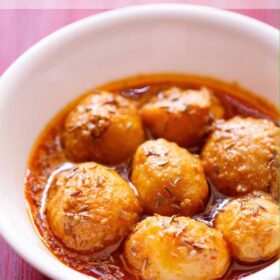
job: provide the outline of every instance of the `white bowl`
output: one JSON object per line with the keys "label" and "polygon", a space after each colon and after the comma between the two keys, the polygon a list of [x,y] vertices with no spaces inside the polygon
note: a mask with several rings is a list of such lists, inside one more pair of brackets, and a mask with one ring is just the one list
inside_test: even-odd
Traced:
{"label": "white bowl", "polygon": [[[183,5],[149,5],[122,9],[87,18],[60,30],[49,36],[37,44],[17,60],[0,79],[0,133],[1,137],[0,150],[0,232],[5,239],[22,257],[39,270],[53,279],[76,280],[83,280],[91,278],[69,268],[56,259],[44,246],[28,218],[24,197],[24,177],[27,160],[35,139],[46,124],[64,105],[80,94],[96,86],[109,81],[141,73],[170,72],[209,75],[228,81],[234,81],[276,103],[279,90],[278,75],[278,63],[279,35],[276,29],[255,20],[229,12],[203,7]],[[279,278],[278,266],[276,262],[265,269],[247,278],[273,280]]]}

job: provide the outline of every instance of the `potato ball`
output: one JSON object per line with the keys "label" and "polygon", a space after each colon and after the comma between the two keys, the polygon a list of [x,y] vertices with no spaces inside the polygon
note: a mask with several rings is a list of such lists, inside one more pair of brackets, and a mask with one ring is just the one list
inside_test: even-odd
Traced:
{"label": "potato ball", "polygon": [[279,251],[279,208],[272,200],[269,195],[259,191],[256,191],[252,194],[248,194],[240,198],[231,200],[217,216],[215,220],[215,227],[223,233],[224,237],[228,244],[233,256],[240,261],[248,263],[252,263],[269,259],[276,255]]}
{"label": "potato ball", "polygon": [[103,91],[98,93],[92,94],[84,98],[68,115],[65,121],[65,130],[63,136],[63,142],[67,152],[72,159],[79,162],[92,160],[107,163],[117,163],[123,161],[133,154],[138,145],[144,141],[145,137],[140,118],[134,104],[122,97],[108,92]]}
{"label": "potato ball", "polygon": [[125,180],[115,171],[104,166],[94,163],[85,163],[74,166],[70,169],[57,174],[52,181],[47,200],[46,209],[46,215],[51,229],[55,236],[68,248],[83,253],[97,251],[120,241],[128,234],[130,229],[138,220],[141,209],[139,205],[138,200],[134,192]]}
{"label": "potato ball", "polygon": [[151,131],[156,138],[161,137],[185,147],[195,145],[209,132],[214,117],[221,118],[224,112],[220,102],[211,93],[208,89],[202,88],[199,90],[184,90],[174,87],[159,93],[156,97],[154,97],[142,108],[141,113],[142,119],[144,123]]}
{"label": "potato ball", "polygon": [[206,280],[215,279],[222,276],[226,271],[230,262],[230,256],[225,242],[221,233],[203,223],[187,217],[173,217],[154,216],[149,217],[137,224],[137,225],[125,243],[125,258],[134,271],[140,275],[142,279],[153,280]]}
{"label": "potato ball", "polygon": [[204,170],[218,190],[225,194],[232,196],[233,195],[244,194],[256,189],[266,191],[273,188],[276,198],[279,186],[279,137],[280,129],[273,124],[270,120],[249,118],[235,117],[227,121],[219,121],[216,125],[214,132],[210,136],[205,145],[201,154]]}
{"label": "potato ball", "polygon": [[156,213],[164,215],[181,214],[186,215],[190,215],[201,211],[208,196],[208,186],[204,176],[200,160],[185,149],[179,147],[176,143],[172,143],[162,139],[147,141],[139,146],[134,157],[132,167],[131,181],[137,189],[144,209],[146,213],[151,214]]}

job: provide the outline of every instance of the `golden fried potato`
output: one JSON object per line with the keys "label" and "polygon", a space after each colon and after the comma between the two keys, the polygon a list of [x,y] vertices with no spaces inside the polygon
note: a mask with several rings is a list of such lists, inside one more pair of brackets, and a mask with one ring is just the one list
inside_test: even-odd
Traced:
{"label": "golden fried potato", "polygon": [[50,190],[47,198],[46,211],[47,218],[51,229],[55,236],[67,247],[73,250],[83,253],[87,253],[103,249],[122,240],[128,233],[138,220],[142,209],[139,205],[138,200],[134,192],[125,180],[115,171],[106,167],[92,162],[77,165],[70,169],[62,172],[56,175],[52,182]]}
{"label": "golden fried potato", "polygon": [[155,216],[149,217],[137,224],[137,225],[125,243],[125,258],[134,271],[140,275],[142,279],[149,280],[206,280],[215,279],[222,276],[226,271],[230,262],[230,256],[225,242],[221,233],[203,223],[187,217],[170,217]]}
{"label": "golden fried potato", "polygon": [[161,137],[185,147],[195,145],[197,145],[209,131],[211,123],[215,117],[219,118],[223,117],[224,111],[219,101],[211,93],[208,89],[202,88],[199,90],[183,90],[173,87],[160,93],[154,97],[142,108],[141,113],[142,119],[144,123],[151,131],[156,138]]}
{"label": "golden fried potato", "polygon": [[280,130],[270,120],[260,119],[236,117],[224,122],[217,122],[215,130],[209,138],[206,143],[201,154],[202,161],[205,173],[211,180],[218,190],[227,195],[233,195],[244,194],[256,189],[266,191],[273,188],[274,196],[277,197],[279,185],[279,136]]}
{"label": "golden fried potato", "polygon": [[84,98],[68,115],[65,122],[65,130],[63,136],[63,142],[67,152],[72,159],[78,162],[94,160],[95,161],[107,163],[117,163],[123,161],[133,154],[138,145],[144,141],[145,137],[140,118],[136,108],[131,102],[120,96],[107,92],[103,91],[98,93],[92,94]]}
{"label": "golden fried potato", "polygon": [[147,141],[139,146],[134,157],[132,167],[131,181],[137,189],[145,212],[150,214],[156,213],[164,215],[180,214],[189,215],[196,213],[202,210],[208,195],[208,186],[204,176],[200,160],[185,149],[179,147],[177,144],[169,142],[163,139]]}
{"label": "golden fried potato", "polygon": [[233,256],[240,261],[248,263],[252,263],[272,258],[279,252],[279,208],[268,195],[260,191],[256,191],[239,198],[231,200],[217,216],[215,220],[215,228],[223,233],[224,237],[228,244]]}

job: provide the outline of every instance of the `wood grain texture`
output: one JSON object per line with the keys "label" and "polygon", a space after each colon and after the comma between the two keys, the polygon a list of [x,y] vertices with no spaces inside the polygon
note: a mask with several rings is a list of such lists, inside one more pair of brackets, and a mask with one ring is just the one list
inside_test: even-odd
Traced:
{"label": "wood grain texture", "polygon": [[[61,27],[84,17],[92,15],[100,12],[100,10],[0,10],[0,74],[22,53],[42,38]],[[47,280],[47,278],[35,270],[22,259],[6,244],[4,240],[0,238],[0,280]],[[280,17],[279,10],[235,10],[235,11],[258,19],[279,28]]]}
{"label": "wood grain texture", "polygon": [[4,240],[0,237],[0,279],[3,280],[47,280],[49,279],[33,268],[28,264],[13,251]]}

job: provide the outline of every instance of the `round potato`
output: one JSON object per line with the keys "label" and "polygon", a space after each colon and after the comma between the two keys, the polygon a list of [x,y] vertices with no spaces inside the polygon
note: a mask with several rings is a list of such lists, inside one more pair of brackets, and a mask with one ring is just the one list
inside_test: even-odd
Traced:
{"label": "round potato", "polygon": [[227,121],[221,121],[216,124],[216,128],[205,144],[201,156],[205,173],[219,191],[230,196],[244,194],[254,190],[273,191],[274,197],[278,197],[279,179],[279,136],[280,130],[270,120],[260,119],[235,117]]}
{"label": "round potato", "polygon": [[70,169],[57,174],[52,181],[47,200],[46,209],[46,215],[51,229],[55,236],[68,248],[81,253],[87,253],[97,251],[121,241],[128,233],[138,220],[141,212],[137,197],[134,192],[125,180],[115,171],[104,166],[93,163],[82,163]]}
{"label": "round potato", "polygon": [[197,145],[209,131],[212,123],[215,117],[219,118],[223,117],[224,111],[219,101],[211,93],[208,89],[202,88],[199,90],[183,90],[173,87],[160,93],[154,97],[142,108],[141,113],[142,119],[144,123],[151,131],[155,138],[163,138],[175,142],[184,147]]}
{"label": "round potato", "polygon": [[223,233],[224,237],[228,244],[232,254],[239,261],[247,263],[252,263],[269,259],[275,256],[279,251],[279,208],[272,200],[269,195],[259,191],[257,191],[239,198],[231,200],[217,216],[215,220],[215,228]]}
{"label": "round potato", "polygon": [[208,195],[208,186],[204,176],[202,167],[199,159],[190,153],[185,149],[179,147],[176,143],[172,143],[162,139],[147,141],[139,146],[134,157],[132,167],[131,181],[138,190],[141,202],[146,213],[151,214],[156,213],[164,215],[182,214],[189,216],[202,210]]}
{"label": "round potato", "polygon": [[226,272],[230,262],[230,256],[225,242],[221,233],[203,223],[187,217],[170,217],[155,216],[147,218],[138,224],[125,243],[125,257],[128,263],[132,268],[142,279],[149,280],[207,280],[219,278]]}
{"label": "round potato", "polygon": [[138,114],[137,109],[134,104],[122,97],[108,92],[102,91],[85,97],[68,115],[65,121],[65,130],[63,136],[63,143],[69,156],[76,162],[91,161],[91,160],[111,164],[123,161],[133,154],[138,145],[144,141],[145,135],[140,118]]}

